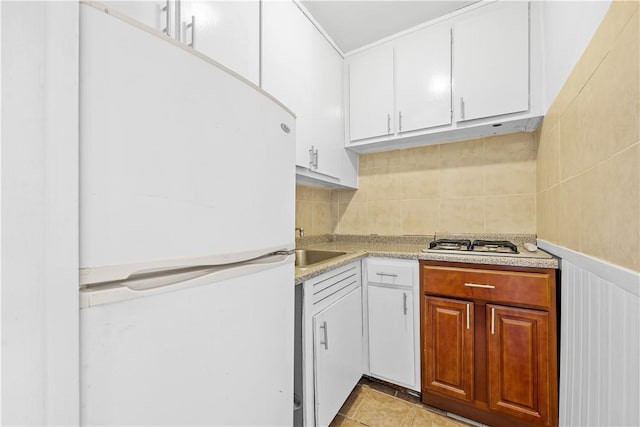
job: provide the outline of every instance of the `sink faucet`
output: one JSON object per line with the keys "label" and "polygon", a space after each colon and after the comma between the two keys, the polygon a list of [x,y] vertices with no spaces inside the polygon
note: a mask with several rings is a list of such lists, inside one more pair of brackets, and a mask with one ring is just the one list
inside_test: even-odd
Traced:
{"label": "sink faucet", "polygon": [[299,237],[302,238],[304,237],[304,228],[302,227],[297,227],[296,226],[295,231],[299,231]]}

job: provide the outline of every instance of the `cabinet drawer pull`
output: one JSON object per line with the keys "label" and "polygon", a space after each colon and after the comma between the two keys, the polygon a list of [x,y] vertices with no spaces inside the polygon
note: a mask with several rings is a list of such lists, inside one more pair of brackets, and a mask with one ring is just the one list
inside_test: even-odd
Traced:
{"label": "cabinet drawer pull", "polygon": [[324,345],[326,351],[327,349],[328,351],[328,338],[327,323],[328,322],[324,321],[320,328],[323,329],[324,341],[320,341],[320,345]]}
{"label": "cabinet drawer pull", "polygon": [[390,134],[391,132],[391,115],[389,114],[387,114],[387,133]]}
{"label": "cabinet drawer pull", "polygon": [[467,287],[478,288],[493,289],[496,287],[493,285],[482,284],[468,283],[464,283],[464,286]]}
{"label": "cabinet drawer pull", "polygon": [[460,114],[461,120],[465,120],[465,104],[464,99],[462,96],[460,99]]}
{"label": "cabinet drawer pull", "polygon": [[403,112],[399,111],[399,132],[403,131],[402,130],[402,113]]}
{"label": "cabinet drawer pull", "polygon": [[404,291],[403,294],[403,310],[405,317],[407,314],[407,309],[408,311],[407,304],[407,295]]}
{"label": "cabinet drawer pull", "polygon": [[397,274],[393,273],[377,272],[376,274],[381,276],[394,277],[394,278],[398,276]]}

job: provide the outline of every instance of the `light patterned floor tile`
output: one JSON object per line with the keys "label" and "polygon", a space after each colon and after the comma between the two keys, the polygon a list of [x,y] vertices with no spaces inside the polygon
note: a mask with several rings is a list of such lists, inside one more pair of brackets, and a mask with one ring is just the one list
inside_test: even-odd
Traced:
{"label": "light patterned floor tile", "polygon": [[395,426],[393,427],[410,426],[418,409],[415,405],[383,393],[371,389],[366,395],[363,402],[357,410],[353,418],[357,421],[372,427]]}
{"label": "light patterned floor tile", "polygon": [[338,412],[340,414],[347,417],[353,418],[357,410],[361,405],[365,397],[369,390],[366,386],[357,385],[346,401]]}

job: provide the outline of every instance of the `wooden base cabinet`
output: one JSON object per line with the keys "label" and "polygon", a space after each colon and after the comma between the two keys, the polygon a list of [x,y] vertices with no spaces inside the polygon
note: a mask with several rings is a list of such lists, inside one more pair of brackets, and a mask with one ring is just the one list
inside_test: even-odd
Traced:
{"label": "wooden base cabinet", "polygon": [[421,296],[422,398],[425,403],[492,426],[557,426],[558,393],[555,270],[489,266],[468,264],[422,261],[420,266]]}
{"label": "wooden base cabinet", "polygon": [[428,363],[424,363],[424,380],[423,391],[429,390],[466,401],[471,401],[473,397],[473,386],[474,379],[473,372],[474,346],[473,323],[471,319],[473,313],[472,302],[461,301],[425,296],[426,314],[423,318],[422,328],[425,338],[425,355]]}
{"label": "wooden base cabinet", "polygon": [[549,313],[526,309],[513,308],[494,305],[487,305],[486,311],[489,328],[487,335],[487,360],[489,384],[488,391],[488,403],[491,410],[548,425],[550,420],[549,359]]}

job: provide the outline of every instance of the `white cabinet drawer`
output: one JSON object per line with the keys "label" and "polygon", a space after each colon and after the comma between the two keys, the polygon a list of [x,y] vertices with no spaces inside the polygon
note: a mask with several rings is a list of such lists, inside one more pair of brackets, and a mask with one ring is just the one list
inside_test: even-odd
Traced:
{"label": "white cabinet drawer", "polygon": [[370,283],[376,283],[392,285],[409,286],[413,286],[414,282],[413,277],[413,268],[410,262],[399,260],[372,258],[366,260],[367,266],[367,281]]}

